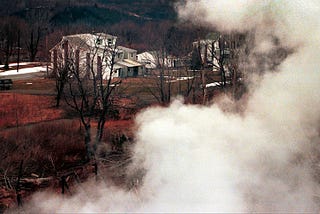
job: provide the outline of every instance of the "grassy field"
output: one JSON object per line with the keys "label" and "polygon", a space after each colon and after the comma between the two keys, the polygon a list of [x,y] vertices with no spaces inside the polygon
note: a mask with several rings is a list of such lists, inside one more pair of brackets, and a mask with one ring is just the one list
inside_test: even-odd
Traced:
{"label": "grassy field", "polygon": [[7,92],[5,93],[0,93],[1,106],[0,109],[0,129],[5,128],[24,125],[32,123],[36,123],[46,121],[58,119],[62,117],[63,113],[63,109],[57,109],[52,106],[54,101],[52,96],[33,95],[16,93],[11,93]]}
{"label": "grassy field", "polygon": [[15,92],[27,94],[40,94],[40,95],[44,94],[51,95],[55,95],[55,83],[53,79],[43,78],[36,78],[38,79],[26,80],[17,80],[13,81],[13,84],[12,91]]}

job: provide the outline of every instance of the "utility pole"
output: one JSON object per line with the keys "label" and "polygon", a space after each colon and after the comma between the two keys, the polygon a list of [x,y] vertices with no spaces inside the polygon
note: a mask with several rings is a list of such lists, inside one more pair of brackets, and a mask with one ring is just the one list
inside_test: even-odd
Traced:
{"label": "utility pole", "polygon": [[48,78],[49,74],[48,67],[49,62],[47,61],[49,61],[48,46],[48,35],[46,35],[46,39],[45,43],[46,47],[45,50],[46,48],[45,52],[46,50],[45,54],[46,58],[46,73]]}

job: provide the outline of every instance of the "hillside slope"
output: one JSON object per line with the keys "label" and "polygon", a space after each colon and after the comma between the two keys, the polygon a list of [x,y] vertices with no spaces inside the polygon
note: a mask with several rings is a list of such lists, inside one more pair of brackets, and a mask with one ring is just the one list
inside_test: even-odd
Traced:
{"label": "hillside slope", "polygon": [[99,0],[65,0],[67,1],[59,0],[3,0],[2,7],[0,9],[0,16],[11,15],[17,16],[24,19],[28,19],[28,13],[35,11],[46,15],[54,26],[61,26],[73,23],[83,23],[95,26],[100,25],[113,24],[122,21],[132,21],[136,23],[153,20],[155,21],[168,20],[173,20],[177,17],[174,8],[174,3],[176,0]]}

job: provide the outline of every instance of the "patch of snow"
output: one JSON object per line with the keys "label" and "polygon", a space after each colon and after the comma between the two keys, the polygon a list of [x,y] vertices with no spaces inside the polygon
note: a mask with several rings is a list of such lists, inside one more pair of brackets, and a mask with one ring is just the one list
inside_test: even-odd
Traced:
{"label": "patch of snow", "polygon": [[[19,67],[21,65],[25,65],[34,64],[34,62],[21,62],[20,64],[19,62]],[[17,63],[11,63],[10,62],[9,67],[13,66],[17,66]],[[3,68],[4,66],[5,65],[0,65],[0,68]]]}
{"label": "patch of snow", "polygon": [[207,86],[205,86],[206,88],[219,86],[223,83],[221,82],[215,82],[211,83],[205,85]]}
{"label": "patch of snow", "polygon": [[180,77],[173,80],[169,80],[165,82],[171,82],[171,83],[179,81],[189,80],[195,78],[193,77]]}
{"label": "patch of snow", "polygon": [[[206,84],[205,88],[214,87],[220,86],[224,84],[223,83],[222,81],[218,82],[215,82],[207,84]],[[230,81],[226,81],[226,84],[230,84],[231,82]]]}
{"label": "patch of snow", "polygon": [[46,66],[37,66],[39,67],[25,68],[19,69],[19,72],[17,72],[16,68],[15,70],[11,70],[3,72],[0,73],[0,76],[6,76],[15,75],[31,73],[44,72],[46,71]]}
{"label": "patch of snow", "polygon": [[195,77],[192,76],[190,77],[180,77],[176,79],[178,80],[184,80],[193,79]]}

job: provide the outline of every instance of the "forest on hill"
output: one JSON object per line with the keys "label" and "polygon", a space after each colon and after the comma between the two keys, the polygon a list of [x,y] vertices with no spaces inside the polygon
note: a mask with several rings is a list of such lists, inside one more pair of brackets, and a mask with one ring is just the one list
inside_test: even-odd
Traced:
{"label": "forest on hill", "polygon": [[186,43],[191,47],[192,41],[205,35],[209,32],[202,27],[194,26],[189,22],[184,24],[177,18],[176,5],[177,0],[137,0],[133,1],[129,0],[70,0],[66,1],[62,0],[4,0],[0,9],[0,64],[4,64],[7,58],[12,62],[16,60],[15,53],[18,46],[22,56],[19,60],[26,61],[43,61],[47,60],[47,54],[50,49],[61,40],[62,36],[81,33],[87,33],[102,32],[118,36],[118,43],[137,50],[140,52],[155,49],[160,47],[154,47],[154,41],[160,41],[171,40],[170,44],[166,44],[169,48],[175,54],[180,50],[176,47],[172,47],[172,44]]}
{"label": "forest on hill", "polygon": [[27,20],[27,14],[33,10],[41,10],[42,13],[48,15],[50,23],[56,26],[60,26],[72,23],[83,23],[93,25],[113,24],[117,22],[125,20],[126,21],[141,22],[151,20],[172,20],[176,18],[176,14],[174,8],[174,1],[170,0],[152,0],[154,1],[138,0],[133,1],[125,0],[82,0],[78,1],[72,0],[65,1],[59,0],[26,0],[22,1],[16,0],[11,1],[5,0],[4,1],[0,10],[0,16],[16,16]]}

